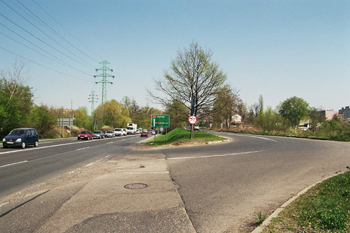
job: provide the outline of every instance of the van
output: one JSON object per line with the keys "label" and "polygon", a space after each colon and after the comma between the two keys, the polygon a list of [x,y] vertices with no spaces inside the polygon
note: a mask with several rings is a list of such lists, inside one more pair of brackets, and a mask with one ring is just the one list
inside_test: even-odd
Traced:
{"label": "van", "polygon": [[34,145],[36,148],[39,144],[39,136],[37,130],[34,128],[16,128],[18,129],[13,129],[8,135],[3,138],[3,147],[6,148],[11,146],[15,146],[20,147],[24,149],[27,145]]}

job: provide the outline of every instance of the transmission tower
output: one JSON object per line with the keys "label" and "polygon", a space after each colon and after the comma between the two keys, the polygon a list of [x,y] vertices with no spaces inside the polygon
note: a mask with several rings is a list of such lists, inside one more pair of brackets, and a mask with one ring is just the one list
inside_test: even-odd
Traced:
{"label": "transmission tower", "polygon": [[113,69],[106,67],[107,64],[111,64],[107,61],[105,60],[101,62],[98,64],[102,64],[102,68],[98,69],[96,69],[96,73],[98,71],[102,71],[102,74],[96,75],[94,75],[94,78],[98,77],[102,77],[102,80],[95,83],[97,84],[102,82],[102,94],[101,103],[103,104],[107,99],[107,83],[113,84],[113,82],[109,82],[107,79],[107,77],[111,77],[114,78],[114,76],[107,73],[108,72],[113,72]]}
{"label": "transmission tower", "polygon": [[98,97],[97,99],[97,95],[94,94],[94,91],[91,91],[91,94],[89,95],[90,97],[88,98],[90,103],[91,103],[91,116],[93,116],[94,110],[94,105],[95,101],[97,104]]}

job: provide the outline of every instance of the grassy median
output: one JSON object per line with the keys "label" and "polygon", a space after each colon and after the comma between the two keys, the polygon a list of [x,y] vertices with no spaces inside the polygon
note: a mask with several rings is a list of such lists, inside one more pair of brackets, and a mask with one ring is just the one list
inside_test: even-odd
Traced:
{"label": "grassy median", "polygon": [[322,232],[350,232],[350,173],[346,171],[346,173],[333,177],[319,184],[311,189],[291,204],[283,211],[279,215],[277,218],[273,219],[270,225],[264,229],[264,233],[268,232],[272,233],[289,232]]}
{"label": "grassy median", "polygon": [[177,143],[192,141],[193,142],[199,141],[205,143],[205,142],[226,140],[227,139],[218,136],[198,131],[195,131],[193,140],[190,139],[190,134],[191,132],[182,128],[177,128],[172,130],[166,135],[157,135],[154,139],[150,140],[145,144],[152,146],[157,146],[170,144]]}

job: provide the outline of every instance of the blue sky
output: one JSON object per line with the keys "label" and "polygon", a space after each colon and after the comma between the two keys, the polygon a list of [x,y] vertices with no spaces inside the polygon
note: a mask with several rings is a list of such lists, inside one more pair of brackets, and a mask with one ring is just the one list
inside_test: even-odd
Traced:
{"label": "blue sky", "polygon": [[[227,76],[227,82],[239,92],[243,102],[249,106],[258,102],[259,95],[263,96],[265,106],[275,107],[281,102],[293,96],[303,98],[313,107],[337,110],[344,106],[350,105],[350,44],[350,1],[331,0],[327,1],[316,0],[251,1],[247,0],[225,1],[128,0],[7,0],[0,0],[0,70],[10,69],[16,60],[25,62],[27,85],[33,87],[35,103],[56,107],[70,108],[72,103],[74,109],[85,105],[90,110],[89,96],[93,90],[101,101],[102,85],[94,83],[101,78],[94,78],[102,60],[107,60],[115,78],[108,78],[114,85],[108,85],[107,99],[120,101],[124,95],[135,99],[140,106],[148,105],[161,108],[148,100],[146,89],[154,89],[154,79],[161,79],[179,50],[189,47],[192,42],[196,42],[205,50],[212,50],[214,60]],[[54,61],[38,53],[46,51],[57,58],[62,62]],[[27,8],[36,15],[28,13]]]}

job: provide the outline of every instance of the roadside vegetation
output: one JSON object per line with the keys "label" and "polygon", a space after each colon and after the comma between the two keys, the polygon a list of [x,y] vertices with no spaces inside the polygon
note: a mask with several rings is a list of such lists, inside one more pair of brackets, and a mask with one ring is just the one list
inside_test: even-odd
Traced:
{"label": "roadside vegetation", "polygon": [[304,194],[288,206],[285,210],[281,212],[277,218],[273,219],[269,226],[264,229],[263,233],[300,232],[320,233],[333,232],[342,233],[350,232],[350,171],[331,178],[317,185]]}
{"label": "roadside vegetation", "polygon": [[319,133],[315,133],[311,131],[305,131],[296,129],[292,129],[285,131],[278,132],[276,131],[270,132],[266,131],[254,130],[230,129],[214,129],[215,131],[222,132],[238,133],[249,134],[261,135],[276,136],[292,137],[301,138],[314,139],[323,140],[342,141],[346,142],[350,141],[350,130],[349,132],[345,132],[338,135],[335,135],[333,131],[332,134],[327,134],[326,131],[324,135],[323,135]]}
{"label": "roadside vegetation", "polygon": [[215,135],[202,132],[196,131],[193,139],[189,138],[191,137],[191,132],[183,128],[176,128],[171,131],[166,135],[158,135],[152,139],[147,142],[146,144],[150,146],[157,146],[171,144],[175,144],[179,145],[183,143],[190,142],[197,142],[206,143],[212,141],[221,141],[226,139]]}

